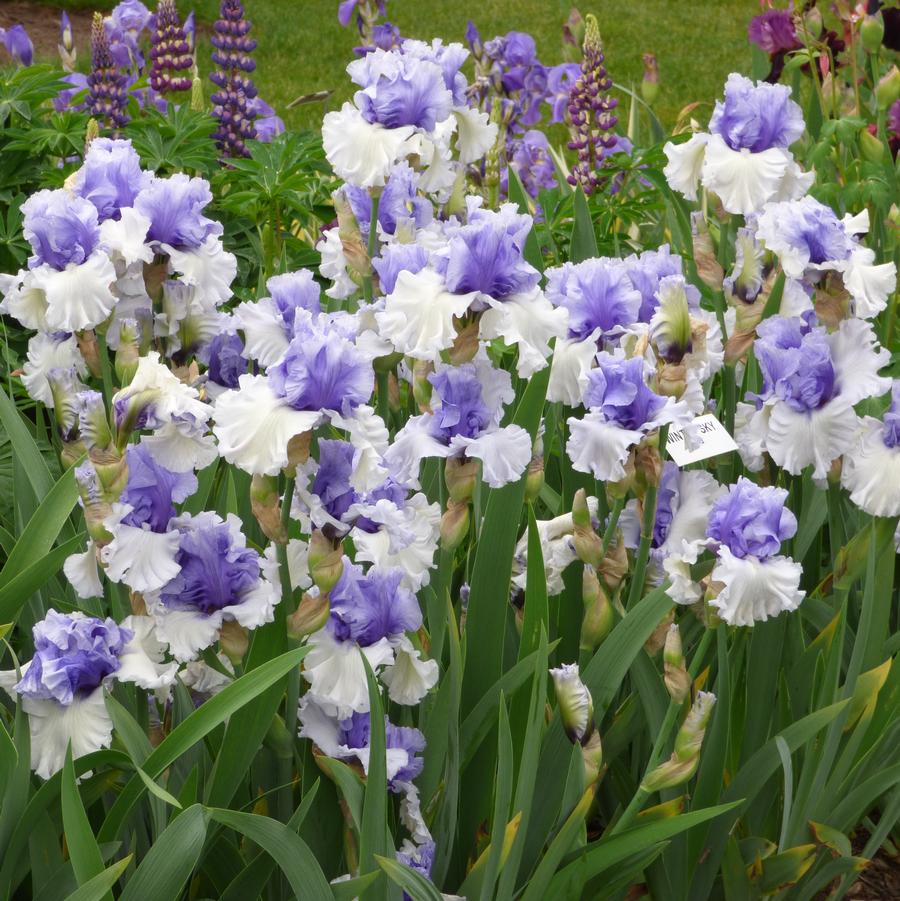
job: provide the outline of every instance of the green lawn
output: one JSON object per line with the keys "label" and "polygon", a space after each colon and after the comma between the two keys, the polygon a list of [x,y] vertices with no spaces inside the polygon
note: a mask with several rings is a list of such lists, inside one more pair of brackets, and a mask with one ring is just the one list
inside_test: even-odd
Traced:
{"label": "green lawn", "polygon": [[[607,50],[608,67],[614,80],[623,85],[639,82],[642,74],[641,53],[652,50],[658,57],[661,75],[661,91],[656,110],[665,123],[671,124],[683,106],[697,100],[709,103],[720,93],[723,81],[730,70],[749,70],[750,53],[745,34],[749,20],[760,9],[757,0],[594,0],[578,4],[582,14],[596,14]],[[289,101],[302,94],[329,88],[335,92],[327,104],[313,104],[282,113],[290,127],[317,127],[323,111],[339,103],[351,93],[344,70],[357,38],[355,31],[342,29],[336,20],[337,0],[244,0],[259,45],[257,79],[263,97],[281,111]],[[533,33],[542,61],[549,65],[561,61],[561,28],[572,2],[567,0],[387,0],[389,15],[405,35],[428,39],[439,36],[448,41],[463,40],[467,19],[474,20],[485,39],[512,29]],[[194,6],[202,22],[211,23],[218,13],[218,0],[178,0],[182,15]],[[71,5],[90,6],[90,0],[69,0]]]}

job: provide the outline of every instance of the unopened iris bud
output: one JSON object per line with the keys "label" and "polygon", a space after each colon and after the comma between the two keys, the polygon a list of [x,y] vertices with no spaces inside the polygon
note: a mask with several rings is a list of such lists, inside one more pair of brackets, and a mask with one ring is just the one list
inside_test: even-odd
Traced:
{"label": "unopened iris bud", "polygon": [[447,360],[456,367],[472,361],[480,348],[479,334],[480,324],[478,316],[472,321],[464,325],[462,320],[455,320],[457,335],[451,347],[447,353]]}
{"label": "unopened iris bud", "polygon": [[660,282],[657,293],[659,305],[650,325],[650,338],[657,350],[658,356],[666,362],[680,362],[685,354],[692,349],[691,337],[692,333],[687,285],[682,276],[665,276]]}
{"label": "unopened iris bud", "polygon": [[312,436],[312,432],[308,431],[297,435],[292,436],[288,443],[287,449],[288,455],[288,464],[284,471],[289,475],[294,473],[297,466],[301,466],[307,462],[309,458]]}
{"label": "unopened iris bud", "polygon": [[308,565],[311,578],[320,591],[325,594],[333,588],[340,578],[343,571],[343,547],[341,539],[337,537],[332,528],[326,525],[323,529],[315,529],[310,536],[308,555]]}
{"label": "unopened iris bud", "polygon": [[92,118],[88,120],[85,132],[85,155],[89,149],[94,139],[100,136],[100,128],[96,119]]}
{"label": "unopened iris bud", "polygon": [[74,368],[51,368],[47,374],[47,380],[50,391],[57,427],[62,442],[68,442],[76,439],[78,435],[79,415],[78,394],[82,387]]}
{"label": "unopened iris bud", "polygon": [[74,469],[76,486],[82,503],[84,517],[88,533],[98,547],[102,547],[110,541],[112,537],[104,524],[111,512],[111,505],[103,495],[95,469],[90,462],[85,462]]}
{"label": "unopened iris bud", "polygon": [[525,494],[526,501],[532,503],[537,499],[544,485],[545,477],[545,467],[543,454],[536,454],[532,458],[526,471]]}
{"label": "unopened iris bud", "polygon": [[619,531],[613,537],[607,549],[598,572],[606,588],[611,591],[616,591],[627,573],[629,568],[627,549]]}
{"label": "unopened iris bud", "polygon": [[724,276],[724,271],[716,256],[714,245],[710,231],[704,215],[702,211],[696,211],[691,214],[693,255],[698,275],[707,286],[716,291],[722,288]]}
{"label": "unopened iris bud", "polygon": [[102,377],[102,368],[100,358],[100,351],[95,332],[92,330],[85,330],[80,332],[76,332],[76,341],[80,352],[88,367],[89,372],[93,377],[98,379]]}
{"label": "unopened iris bud", "polygon": [[900,70],[896,65],[892,65],[888,72],[880,79],[875,89],[875,94],[878,107],[881,110],[886,110],[896,101],[900,98]]}
{"label": "unopened iris bud", "polygon": [[869,14],[865,16],[860,26],[860,35],[863,48],[869,53],[874,53],[880,49],[885,33],[885,27],[883,17],[880,10],[873,15]]}
{"label": "unopened iris bud", "polygon": [[280,715],[276,714],[272,719],[264,741],[265,746],[271,750],[278,757],[284,759],[292,759],[294,744],[293,737],[287,729],[284,720]]}
{"label": "unopened iris bud", "polygon": [[287,544],[287,534],[281,519],[282,510],[280,496],[276,477],[255,474],[252,478],[250,491],[251,509],[253,514],[267,538],[279,544]]}
{"label": "unopened iris bud", "polygon": [[222,650],[231,662],[236,665],[242,661],[249,647],[249,634],[247,630],[234,620],[224,620],[219,633],[219,643]]}
{"label": "unopened iris bud", "polygon": [[440,538],[442,547],[447,550],[453,550],[461,544],[468,532],[470,523],[469,504],[467,500],[456,501],[451,498],[448,502],[447,508],[442,516],[440,526]]}
{"label": "unopened iris bud", "polygon": [[612,629],[614,621],[614,612],[608,596],[599,579],[596,571],[591,565],[585,565],[583,571],[582,586],[584,610],[580,639],[580,649],[590,651],[596,650]]}
{"label": "unopened iris bud", "polygon": [[195,112],[203,112],[205,109],[205,100],[202,81],[195,65],[192,79],[191,94],[191,110]]}
{"label": "unopened iris bud", "polygon": [[298,640],[323,628],[328,619],[330,611],[330,603],[327,594],[322,593],[314,594],[306,592],[302,597],[296,611],[287,617],[287,629],[289,637]]}
{"label": "unopened iris bud", "polygon": [[140,331],[137,321],[133,319],[124,319],[120,325],[118,349],[116,349],[114,367],[119,383],[123,388],[128,386],[131,382],[137,369],[140,355],[139,339]]}
{"label": "unopened iris bud", "polygon": [[594,729],[589,739],[582,747],[582,754],[585,770],[585,784],[589,785],[596,781],[600,774],[603,759],[601,739],[598,731]]}
{"label": "unopened iris bud", "polygon": [[77,409],[79,420],[79,429],[84,442],[89,451],[104,450],[111,448],[113,444],[112,433],[103,396],[99,392],[91,390],[79,391],[76,397]]}
{"label": "unopened iris bud", "polygon": [[340,190],[333,195],[335,209],[338,220],[338,232],[341,242],[342,248],[350,273],[362,278],[370,276],[372,272],[367,246],[364,240],[357,220],[348,201]]}
{"label": "unopened iris bud", "polygon": [[413,377],[412,381],[413,395],[420,412],[430,412],[430,404],[433,387],[428,377],[433,371],[433,365],[430,361],[416,360],[413,365],[412,370]]}
{"label": "unopened iris bud", "polygon": [[663,653],[665,685],[670,697],[680,704],[689,696],[691,683],[686,669],[679,626],[672,622],[666,635]]}
{"label": "unopened iris bud", "polygon": [[558,668],[551,668],[549,672],[553,680],[558,702],[561,719],[566,734],[573,743],[583,743],[589,739],[594,726],[593,717],[593,702],[590,692],[581,680],[578,663],[571,663]]}
{"label": "unopened iris bud", "polygon": [[874,133],[865,128],[859,133],[859,143],[861,153],[864,159],[875,163],[879,162],[884,158],[885,146]]}
{"label": "unopened iris bud", "polygon": [[678,398],[682,397],[686,389],[687,371],[683,364],[669,364],[662,365],[657,374],[657,391],[660,395]]}
{"label": "unopened iris bud", "polygon": [[819,38],[822,33],[824,26],[821,10],[814,6],[803,13],[800,29],[804,37],[815,39]]}
{"label": "unopened iris bud", "polygon": [[584,563],[597,568],[601,565],[603,553],[602,541],[593,528],[592,516],[584,489],[579,489],[573,499],[572,518],[574,531],[573,542],[577,556]]}
{"label": "unopened iris bud", "polygon": [[644,68],[644,73],[641,86],[641,92],[643,100],[649,105],[653,105],[659,94],[659,73],[657,59],[653,53],[645,53],[642,57]]}
{"label": "unopened iris bud", "polygon": [[469,458],[464,457],[447,457],[445,464],[445,481],[450,499],[457,502],[467,502],[472,498],[477,482],[479,462],[477,458]]}
{"label": "unopened iris bud", "polygon": [[715,695],[705,692],[700,692],[679,731],[676,737],[673,753],[669,760],[659,766],[648,775],[641,784],[641,788],[648,793],[678,786],[689,780],[697,770],[703,738],[716,700]]}

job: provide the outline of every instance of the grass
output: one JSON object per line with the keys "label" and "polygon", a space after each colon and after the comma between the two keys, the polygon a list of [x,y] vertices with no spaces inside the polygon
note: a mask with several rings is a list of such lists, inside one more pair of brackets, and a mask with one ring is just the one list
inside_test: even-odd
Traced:
{"label": "grass", "polygon": [[[616,83],[637,86],[642,76],[641,54],[650,50],[658,56],[662,88],[655,110],[665,124],[672,125],[682,107],[697,100],[708,104],[720,94],[725,77],[732,70],[749,70],[750,53],[746,38],[747,22],[760,9],[757,0],[606,0],[577,3],[582,14],[593,13],[598,19],[606,50],[608,70]],[[340,104],[352,92],[344,70],[357,38],[355,30],[341,28],[337,21],[337,0],[244,0],[258,42],[256,79],[262,96],[282,113],[289,127],[318,127],[323,112]],[[572,0],[461,0],[387,0],[390,17],[406,36],[463,41],[467,19],[473,19],[485,39],[510,30],[529,31],[535,38],[541,60],[549,66],[562,60],[561,30]],[[183,16],[192,6],[207,29],[217,16],[218,0],[178,0]],[[286,104],[298,96],[321,90],[333,90],[330,100],[285,110]],[[108,1],[64,0],[69,7],[112,6]],[[201,47],[201,66],[209,58]],[[701,110],[697,117],[704,118],[708,110]]]}

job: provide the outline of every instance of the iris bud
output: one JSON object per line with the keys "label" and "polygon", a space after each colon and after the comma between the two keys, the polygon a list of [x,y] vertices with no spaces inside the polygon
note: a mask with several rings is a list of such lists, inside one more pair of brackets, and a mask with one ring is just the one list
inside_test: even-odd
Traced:
{"label": "iris bud", "polygon": [[865,50],[869,53],[876,52],[880,47],[884,38],[885,30],[884,22],[882,14],[879,9],[874,15],[866,15],[863,20],[860,27],[860,32],[861,42]]}
{"label": "iris bud", "polygon": [[585,743],[593,730],[593,702],[590,692],[581,680],[578,664],[573,663],[549,670],[554,683],[562,722],[566,734],[573,743]]}

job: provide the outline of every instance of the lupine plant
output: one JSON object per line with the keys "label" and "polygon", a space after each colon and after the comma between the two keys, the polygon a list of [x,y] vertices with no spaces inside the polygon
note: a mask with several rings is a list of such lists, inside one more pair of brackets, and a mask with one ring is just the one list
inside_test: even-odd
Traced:
{"label": "lupine plant", "polygon": [[[599,22],[571,15],[567,34],[582,34],[582,62],[562,64],[553,90],[527,36],[515,31],[484,43],[474,26],[464,45],[407,38],[378,22],[384,3],[341,2],[340,21],[358,24],[364,43],[347,67],[353,98],[323,117],[321,137],[286,133],[261,144],[243,4],[224,0],[215,33],[214,119],[194,77],[190,99],[125,118],[127,66],[141,68],[142,4],[129,0],[95,25],[87,112],[58,72],[22,67],[0,79],[4,178],[15,190],[0,229],[6,373],[0,420],[10,454],[0,518],[0,898],[247,899],[675,899],[840,898],[900,841],[900,627],[895,576],[900,535],[900,374],[897,325],[898,185],[893,135],[900,84],[883,13],[768,10],[750,25],[759,78],[733,72],[704,122],[686,116],[668,137],[650,109],[665,77],[649,53],[640,98],[606,73]],[[160,2],[150,62],[180,80],[188,41],[169,0]],[[572,141],[536,129],[544,103]]]}

